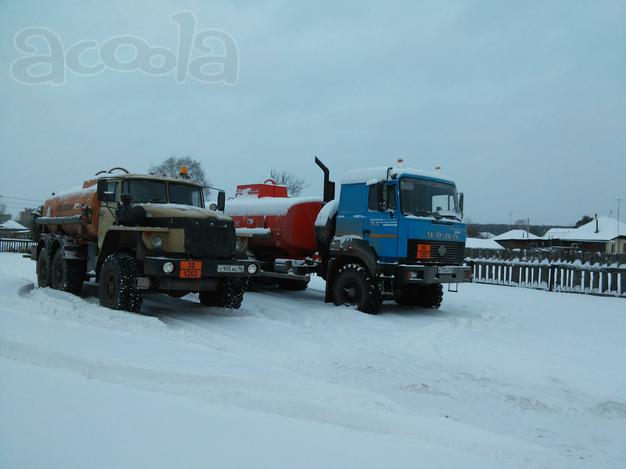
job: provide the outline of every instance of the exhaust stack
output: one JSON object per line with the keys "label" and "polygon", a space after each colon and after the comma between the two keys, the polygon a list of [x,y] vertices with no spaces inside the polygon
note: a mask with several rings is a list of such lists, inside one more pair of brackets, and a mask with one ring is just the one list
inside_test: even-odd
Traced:
{"label": "exhaust stack", "polygon": [[316,156],[315,158],[315,162],[322,170],[324,174],[324,178],[323,199],[324,203],[330,202],[334,199],[335,195],[335,182],[330,180],[329,171],[328,167]]}

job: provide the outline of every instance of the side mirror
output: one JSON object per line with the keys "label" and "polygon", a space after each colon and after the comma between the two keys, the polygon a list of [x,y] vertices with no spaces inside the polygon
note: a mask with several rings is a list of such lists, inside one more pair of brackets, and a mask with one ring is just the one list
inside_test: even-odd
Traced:
{"label": "side mirror", "polygon": [[218,192],[217,201],[217,208],[218,210],[223,212],[225,210],[225,206],[226,196],[224,191],[220,191]]}
{"label": "side mirror", "polygon": [[461,213],[461,217],[463,218],[464,210],[464,193],[460,193],[459,198],[459,208]]}
{"label": "side mirror", "polygon": [[99,201],[104,202],[115,202],[115,192],[107,192],[109,181],[104,179],[99,179],[97,183],[97,196]]}

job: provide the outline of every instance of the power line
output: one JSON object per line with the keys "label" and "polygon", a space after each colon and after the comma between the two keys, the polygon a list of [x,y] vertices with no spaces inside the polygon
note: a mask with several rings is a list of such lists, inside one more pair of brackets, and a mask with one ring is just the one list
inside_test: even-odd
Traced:
{"label": "power line", "polygon": [[4,195],[0,195],[0,198],[11,199],[25,201],[31,202],[42,203],[42,201],[37,199],[32,199],[20,197],[10,196]]}

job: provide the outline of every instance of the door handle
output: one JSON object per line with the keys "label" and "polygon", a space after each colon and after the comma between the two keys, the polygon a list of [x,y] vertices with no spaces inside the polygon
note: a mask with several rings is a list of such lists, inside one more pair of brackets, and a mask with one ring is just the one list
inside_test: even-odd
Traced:
{"label": "door handle", "polygon": [[365,229],[367,230],[363,230],[363,235],[368,236],[371,234],[371,230]]}

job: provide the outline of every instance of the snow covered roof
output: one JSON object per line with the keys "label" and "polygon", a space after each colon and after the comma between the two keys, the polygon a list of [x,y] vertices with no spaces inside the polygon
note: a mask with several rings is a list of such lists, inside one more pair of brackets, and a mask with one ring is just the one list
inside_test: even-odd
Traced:
{"label": "snow covered roof", "polygon": [[[387,172],[390,167],[373,167],[348,171],[345,175],[340,184],[355,184],[362,183],[373,184],[387,178]],[[390,173],[392,177],[412,176],[425,177],[436,179],[446,182],[452,183],[454,182],[443,177],[438,173],[425,171],[413,168],[397,167],[392,167]]]}
{"label": "snow covered roof", "polygon": [[8,220],[0,225],[0,229],[7,230],[28,230],[28,229],[19,223],[13,220]]}
{"label": "snow covered roof", "polygon": [[572,230],[568,233],[559,239],[570,241],[595,241],[600,242],[612,240],[619,236],[626,236],[626,224],[620,222],[618,231],[618,223],[616,219],[609,217],[598,217],[598,233],[596,233],[596,219],[576,229]]}
{"label": "snow covered roof", "polygon": [[505,249],[500,244],[492,239],[472,238],[466,238],[466,247],[474,249],[499,249],[497,250]]}
{"label": "snow covered roof", "polygon": [[505,240],[520,240],[537,239],[541,239],[535,235],[524,230],[518,229],[514,229],[499,235],[491,239],[496,241]]}
{"label": "snow covered roof", "polygon": [[551,228],[544,234],[543,239],[550,240],[554,239],[559,240],[573,231],[576,228]]}

